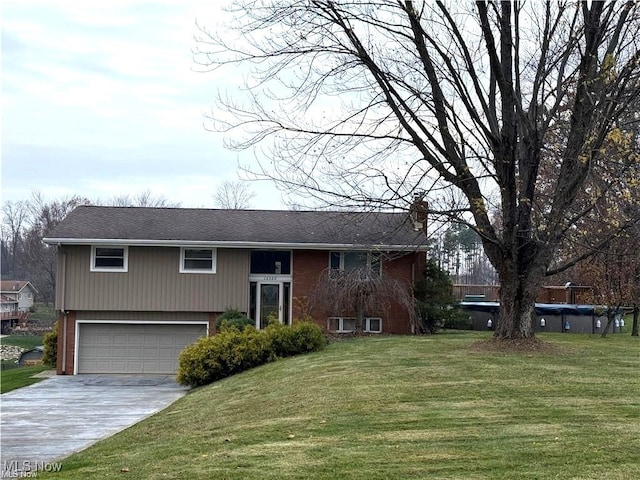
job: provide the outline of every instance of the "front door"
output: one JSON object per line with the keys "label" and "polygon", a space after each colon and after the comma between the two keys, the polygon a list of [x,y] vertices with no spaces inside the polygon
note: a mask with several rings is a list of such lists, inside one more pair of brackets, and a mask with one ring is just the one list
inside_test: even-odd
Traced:
{"label": "front door", "polygon": [[259,327],[264,329],[267,325],[270,316],[277,318],[280,322],[281,309],[280,296],[281,284],[277,283],[259,283]]}
{"label": "front door", "polygon": [[277,319],[280,323],[289,324],[289,306],[290,282],[258,282],[257,287],[256,318],[257,316],[256,327],[261,329],[267,326],[270,317]]}

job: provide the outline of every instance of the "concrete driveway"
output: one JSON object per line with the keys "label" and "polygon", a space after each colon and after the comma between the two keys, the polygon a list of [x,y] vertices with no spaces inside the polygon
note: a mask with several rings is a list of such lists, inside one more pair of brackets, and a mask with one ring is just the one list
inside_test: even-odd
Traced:
{"label": "concrete driveway", "polygon": [[114,434],[163,409],[184,395],[189,389],[178,385],[171,376],[108,375],[78,375],[74,376],[54,376],[36,384],[0,395],[1,427],[1,448],[2,472],[0,478],[14,477],[23,470],[35,470],[34,466],[50,468],[46,465],[87,447],[99,440]]}

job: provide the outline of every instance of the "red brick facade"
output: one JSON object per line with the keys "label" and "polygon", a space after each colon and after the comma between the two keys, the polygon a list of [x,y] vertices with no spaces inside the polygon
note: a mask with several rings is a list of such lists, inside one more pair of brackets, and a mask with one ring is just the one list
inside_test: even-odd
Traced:
{"label": "red brick facade", "polygon": [[[331,313],[315,308],[309,308],[309,298],[312,294],[323,271],[329,267],[329,252],[314,250],[294,250],[293,255],[293,284],[292,288],[293,318],[299,318],[306,314],[311,315],[322,328],[326,330],[328,317]],[[416,276],[423,272],[425,252],[411,252],[397,257],[383,263],[382,275],[391,277],[405,285],[409,293],[415,281]],[[397,302],[391,301],[389,306],[385,311],[365,312],[367,316],[382,317],[382,333],[413,334],[410,313]],[[353,316],[353,312],[342,312],[341,316]]]}
{"label": "red brick facade", "polygon": [[61,313],[58,314],[58,325],[57,356],[56,363],[57,369],[57,374],[74,374],[75,331],[76,325],[76,312],[72,311],[65,314]]}

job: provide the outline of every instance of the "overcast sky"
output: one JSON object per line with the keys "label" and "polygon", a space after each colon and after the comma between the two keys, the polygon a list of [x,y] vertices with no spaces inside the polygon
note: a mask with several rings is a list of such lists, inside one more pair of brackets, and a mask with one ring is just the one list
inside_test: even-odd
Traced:
{"label": "overcast sky", "polygon": [[[222,135],[205,131],[203,114],[209,111],[218,88],[224,88],[224,79],[213,73],[196,73],[192,55],[196,21],[211,28],[220,17],[218,0],[83,0],[2,0],[2,201],[27,199],[36,189],[49,199],[77,194],[93,199],[135,194],[145,190],[186,207],[214,207],[213,193],[223,180],[237,180],[237,164],[251,161],[252,153],[239,154],[222,148]],[[253,208],[284,208],[279,192],[270,184],[253,182],[248,187],[257,193],[252,203]]]}

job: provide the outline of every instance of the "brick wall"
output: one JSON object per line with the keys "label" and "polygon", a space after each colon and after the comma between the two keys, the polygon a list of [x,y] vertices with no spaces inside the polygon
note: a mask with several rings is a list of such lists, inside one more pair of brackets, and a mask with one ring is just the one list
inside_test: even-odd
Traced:
{"label": "brick wall", "polygon": [[[64,374],[72,375],[74,367],[75,330],[76,324],[76,311],[70,311],[66,316],[66,322],[65,317],[62,313],[58,313],[58,332],[56,368],[59,375]],[[66,333],[66,343],[65,340],[65,331]]]}
{"label": "brick wall", "polygon": [[[293,261],[293,318],[299,318],[305,313],[310,314],[322,328],[326,330],[328,312],[308,308],[308,298],[312,293],[322,273],[329,265],[329,251],[295,250]],[[424,266],[424,253],[410,253],[383,263],[383,275],[395,278],[404,284],[410,294],[416,276],[419,275]],[[367,312],[368,315],[382,317],[383,333],[408,334],[412,333],[409,312],[396,302],[391,301],[387,309],[379,312]],[[352,311],[341,314],[345,316],[353,315]]]}
{"label": "brick wall", "polygon": [[321,274],[329,265],[329,251],[305,250],[293,250],[293,269],[292,296],[293,318],[300,318],[306,313],[311,314],[322,327],[326,329],[326,319],[322,320],[323,314],[319,312],[308,312],[307,309],[308,298],[313,291]]}

